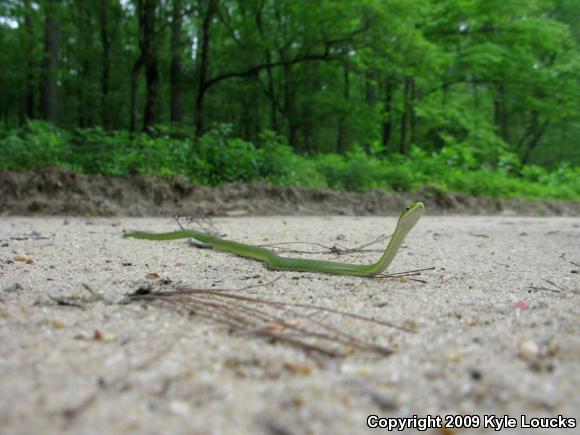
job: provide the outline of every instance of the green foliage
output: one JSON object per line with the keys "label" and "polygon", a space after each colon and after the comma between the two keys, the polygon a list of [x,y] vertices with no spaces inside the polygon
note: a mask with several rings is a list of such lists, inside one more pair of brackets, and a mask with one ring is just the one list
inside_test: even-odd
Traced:
{"label": "green foliage", "polygon": [[226,182],[243,181],[250,181],[259,179],[266,180],[279,185],[301,185],[309,187],[320,187],[325,186],[325,179],[318,174],[312,161],[297,156],[289,146],[283,144],[279,136],[267,130],[260,135],[261,146],[257,147],[250,143],[238,138],[233,138],[231,134],[231,127],[227,125],[219,125],[212,130],[205,134],[191,149],[195,164],[186,173],[196,179],[208,184],[214,185]]}
{"label": "green foliage", "polygon": [[204,135],[200,140],[196,149],[198,158],[205,164],[200,165],[200,170],[199,177],[210,184],[214,185],[222,182],[245,181],[250,181],[258,178],[259,172],[256,149],[253,144],[243,141],[243,140],[230,137],[230,126],[222,125]]}
{"label": "green foliage", "polygon": [[290,146],[285,145],[281,137],[272,131],[266,130],[260,134],[260,147],[258,150],[257,162],[260,178],[264,179],[276,185],[293,186],[318,187],[327,187],[326,179],[319,172],[314,161],[302,157],[295,154]]}
{"label": "green foliage", "polygon": [[360,149],[356,149],[343,156],[336,154],[329,154],[320,156],[316,160],[318,170],[326,179],[329,187],[340,190],[363,191],[369,190],[380,187],[386,187],[382,177],[381,168],[381,161],[373,158],[369,156]]}
{"label": "green foliage", "polygon": [[59,166],[61,162],[67,159],[70,151],[69,138],[68,133],[53,126],[47,123],[39,122],[29,122],[25,127],[17,129],[1,129],[0,132],[0,170],[26,170],[34,167]]}
{"label": "green foliage", "polygon": [[[76,171],[114,176],[136,173],[158,175],[183,174],[204,185],[262,180],[278,185],[320,187],[358,191],[378,189],[406,191],[428,186],[488,196],[579,198],[580,130],[580,3],[576,0],[338,0],[226,0],[200,3],[192,9],[183,2],[150,2],[156,31],[143,34],[145,12],[130,2],[88,0],[68,2],[0,1],[0,64],[10,66],[0,70],[0,170],[22,170],[54,166]],[[137,129],[147,121],[148,134],[125,131],[129,125]],[[181,3],[183,20],[174,20],[172,8]],[[40,122],[26,122],[38,118],[54,120],[62,129]],[[143,49],[149,41],[155,50]]]}
{"label": "green foliage", "polygon": [[216,185],[227,182],[243,182],[262,180],[278,185],[290,186],[327,187],[340,190],[367,191],[374,189],[406,191],[433,186],[445,191],[457,191],[479,196],[573,199],[580,199],[580,168],[564,163],[552,170],[532,165],[522,165],[516,154],[497,146],[493,153],[482,154],[481,146],[461,144],[446,145],[439,151],[428,152],[413,146],[409,156],[394,154],[385,159],[368,154],[358,147],[344,155],[324,154],[309,158],[295,154],[278,135],[268,131],[262,133],[258,146],[232,136],[230,126],[219,125],[196,141],[185,131],[160,126],[156,138],[142,134],[131,136],[125,132],[106,132],[101,129],[77,129],[71,134],[47,124],[32,121],[20,129],[0,129],[0,170],[28,170],[51,166],[82,172],[116,176],[138,173],[157,175],[183,174],[202,184]]}
{"label": "green foliage", "polygon": [[[27,119],[52,119],[67,130],[75,146],[69,150],[83,170],[117,174],[134,167],[146,173],[188,172],[207,183],[264,178],[279,183],[295,183],[297,179],[313,179],[316,185],[327,182],[316,166],[332,180],[332,186],[359,189],[383,186],[377,165],[367,165],[356,149],[358,143],[367,153],[379,143],[384,155],[398,151],[408,154],[414,144],[428,153],[452,153],[451,160],[464,159],[463,168],[476,166],[481,160],[494,169],[506,150],[521,159],[552,168],[565,161],[580,164],[577,142],[580,132],[580,2],[576,0],[329,0],[230,0],[190,2],[154,1],[155,31],[147,34],[153,48],[145,64],[158,67],[159,76],[138,68],[145,43],[137,2],[108,0],[42,1],[9,0],[0,3],[0,65],[10,65],[0,70],[0,121],[12,127],[23,125]],[[225,124],[195,142],[192,128],[160,127],[154,142],[141,135],[127,136],[74,129],[89,126],[120,130],[144,125],[146,101],[160,101],[151,107],[151,119],[207,131],[207,126]],[[293,161],[294,170],[283,169],[293,153],[312,154],[349,152],[346,163],[336,158]],[[390,169],[389,175],[401,189],[421,182],[398,167]],[[267,128],[275,131],[292,150],[278,146],[268,149]],[[47,36],[60,33],[57,50],[50,51]],[[44,100],[55,98],[54,116],[47,116]],[[238,167],[230,167],[228,153],[243,156]],[[173,7],[182,4],[182,20],[173,20]],[[504,161],[512,175],[517,176],[518,165]],[[35,150],[34,155],[53,155],[57,150]],[[45,94],[46,84],[54,82],[58,90]],[[21,164],[26,165],[26,151],[20,151]],[[426,169],[436,171],[434,163],[424,162]],[[53,67],[46,62],[54,52]],[[87,155],[101,156],[91,162]]]}

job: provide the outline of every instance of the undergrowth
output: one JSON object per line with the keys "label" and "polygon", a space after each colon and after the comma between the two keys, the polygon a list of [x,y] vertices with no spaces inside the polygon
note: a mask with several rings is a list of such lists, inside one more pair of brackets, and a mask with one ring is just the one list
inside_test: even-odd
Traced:
{"label": "undergrowth", "polygon": [[175,174],[182,174],[201,184],[214,185],[226,182],[241,182],[264,180],[276,185],[361,191],[376,189],[407,191],[429,186],[445,191],[457,191],[479,196],[565,199],[570,201],[580,199],[580,168],[563,163],[552,169],[529,165],[522,165],[515,154],[495,145],[464,145],[452,143],[435,152],[426,152],[415,146],[407,157],[397,154],[381,157],[356,147],[345,155],[331,154],[312,156],[302,156],[295,153],[272,132],[263,133],[258,143],[254,144],[232,137],[228,126],[218,126],[197,140],[186,130],[164,127],[160,127],[154,137],[144,134],[131,135],[126,132],[107,132],[99,128],[65,131],[43,122],[32,122],[18,129],[0,129],[0,170],[23,171],[46,167],[57,167],[77,172],[119,176],[136,173],[165,176]]}

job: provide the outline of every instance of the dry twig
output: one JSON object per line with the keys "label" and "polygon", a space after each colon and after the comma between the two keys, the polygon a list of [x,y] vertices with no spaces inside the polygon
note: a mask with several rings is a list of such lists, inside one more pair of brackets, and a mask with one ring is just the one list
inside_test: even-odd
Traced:
{"label": "dry twig", "polygon": [[[153,292],[140,290],[127,296],[127,300],[159,300],[188,310],[196,315],[226,324],[238,332],[263,336],[295,346],[306,351],[334,357],[346,355],[351,350],[361,350],[386,355],[392,354],[392,350],[388,347],[368,341],[358,336],[343,331],[336,323],[341,318],[349,318],[378,326],[395,328],[407,332],[414,332],[409,329],[383,320],[379,320],[357,314],[312,304],[296,303],[267,299],[236,293],[231,290],[191,288],[179,288],[175,290]],[[314,320],[313,315],[322,314],[335,317],[334,321]]]}

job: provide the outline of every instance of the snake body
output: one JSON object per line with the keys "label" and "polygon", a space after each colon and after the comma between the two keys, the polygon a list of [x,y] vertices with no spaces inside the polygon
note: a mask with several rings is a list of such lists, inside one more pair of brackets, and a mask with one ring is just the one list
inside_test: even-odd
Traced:
{"label": "snake body", "polygon": [[415,225],[425,210],[423,203],[417,202],[404,210],[399,217],[395,230],[381,258],[375,263],[367,265],[359,265],[339,262],[309,259],[304,259],[283,257],[267,249],[227,240],[202,232],[194,230],[185,230],[163,233],[131,232],[125,233],[124,237],[152,240],[172,240],[186,238],[193,238],[206,244],[217,250],[228,252],[239,256],[253,259],[263,262],[272,270],[313,272],[366,277],[374,277],[384,272],[391,263],[406,236]]}

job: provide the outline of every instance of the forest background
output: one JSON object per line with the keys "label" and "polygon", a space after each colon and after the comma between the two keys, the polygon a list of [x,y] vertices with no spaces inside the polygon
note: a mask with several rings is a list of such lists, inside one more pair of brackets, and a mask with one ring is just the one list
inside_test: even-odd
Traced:
{"label": "forest background", "polygon": [[201,184],[261,180],[275,184],[365,191],[378,189],[405,191],[427,186],[477,195],[580,200],[580,2],[573,0],[229,0],[1,0],[0,15],[0,171],[24,171],[50,166],[72,171],[115,176],[136,173],[159,175],[182,174]]}

